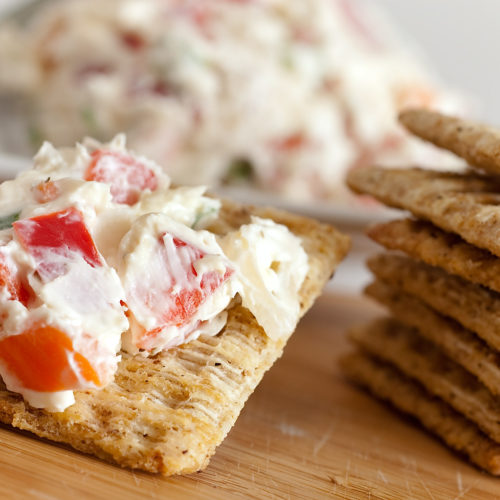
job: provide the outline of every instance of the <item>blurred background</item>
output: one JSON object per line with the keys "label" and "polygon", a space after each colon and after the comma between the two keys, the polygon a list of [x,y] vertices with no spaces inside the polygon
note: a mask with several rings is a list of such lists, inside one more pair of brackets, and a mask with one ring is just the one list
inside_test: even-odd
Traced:
{"label": "blurred background", "polygon": [[[62,1],[64,13],[19,10],[31,2],[20,0],[0,0],[0,15],[10,26],[0,30],[0,127],[0,176],[7,179],[30,163],[28,159],[45,138],[59,145],[69,145],[87,134],[108,141],[115,132],[127,131],[131,147],[165,165],[174,181],[208,184],[221,195],[242,201],[277,205],[331,222],[353,236],[354,250],[337,274],[331,289],[343,293],[359,293],[368,276],[361,263],[374,248],[362,235],[363,226],[395,215],[369,201],[354,199],[342,184],[347,169],[374,163],[403,166],[413,164],[459,168],[456,160],[408,137],[395,121],[398,110],[410,106],[427,106],[500,124],[500,75],[493,52],[500,42],[497,20],[500,16],[500,2],[493,0],[422,0],[415,2],[396,0],[322,0],[216,1],[214,10],[205,2],[89,0]],[[160,16],[151,12],[163,2],[170,10],[163,26]],[[289,37],[291,42],[286,52],[278,52]],[[265,13],[265,4],[273,5],[272,17]],[[18,31],[12,28],[19,19],[24,26]],[[120,35],[121,45],[107,31]],[[110,62],[121,61],[111,70]]]}
{"label": "blurred background", "polygon": [[476,0],[472,2],[468,0],[420,0],[416,2],[402,0],[365,0],[365,3],[374,3],[385,9],[395,22],[401,32],[412,38],[414,43],[438,71],[444,80],[453,84],[476,99],[478,117],[496,125],[500,125],[500,73],[495,64],[496,50],[500,45],[500,32],[497,27],[500,14],[500,2],[493,0]]}
{"label": "blurred background", "polygon": [[[413,46],[430,65],[437,70],[441,78],[463,92],[471,102],[474,117],[496,126],[500,126],[500,72],[494,63],[496,47],[500,46],[500,32],[497,27],[500,14],[500,2],[493,0],[477,0],[473,2],[466,0],[420,0],[416,2],[396,0],[364,0],[365,4],[376,4],[385,10],[401,34],[411,42]],[[340,270],[330,288],[342,292],[357,294],[369,280],[369,275],[363,267],[363,263],[367,255],[378,250],[377,246],[373,244],[352,226],[346,228],[353,238],[354,248],[349,260]]]}
{"label": "blurred background", "polygon": [[[478,110],[480,117],[496,124],[500,124],[500,75],[495,63],[496,50],[500,43],[500,33],[498,29],[498,20],[500,16],[500,3],[496,0],[438,0],[422,0],[415,2],[404,0],[359,0],[366,4],[374,4],[383,9],[392,19],[400,32],[413,42],[439,72],[443,79],[454,84],[479,100],[484,105]],[[31,0],[0,0],[0,12],[28,3]]]}

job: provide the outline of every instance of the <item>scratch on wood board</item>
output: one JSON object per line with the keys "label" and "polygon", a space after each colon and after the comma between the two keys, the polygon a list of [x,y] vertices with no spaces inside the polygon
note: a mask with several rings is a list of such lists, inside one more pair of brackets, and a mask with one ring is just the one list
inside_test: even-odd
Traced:
{"label": "scratch on wood board", "polygon": [[457,481],[457,487],[459,494],[463,492],[463,488],[462,477],[461,473],[458,470],[456,475]]}
{"label": "scratch on wood board", "polygon": [[432,493],[429,489],[428,487],[422,479],[420,475],[415,470],[415,474],[421,484],[425,490],[428,494],[431,499],[431,500],[435,500],[435,499]]}
{"label": "scratch on wood board", "polygon": [[305,431],[296,426],[293,425],[283,421],[278,425],[277,426],[278,429],[282,434],[287,435],[293,437],[302,437],[306,435]]}
{"label": "scratch on wood board", "polygon": [[319,440],[314,446],[313,451],[313,456],[316,457],[319,452],[329,440],[332,434],[332,428],[331,424],[329,428],[327,431]]}
{"label": "scratch on wood board", "polygon": [[413,494],[413,493],[411,489],[410,484],[407,478],[405,482],[406,484],[407,490],[410,495],[410,498]]}
{"label": "scratch on wood board", "polygon": [[345,486],[347,487],[349,484],[349,478],[350,464],[351,464],[350,460],[348,460],[346,465],[345,480]]}
{"label": "scratch on wood board", "polygon": [[42,500],[57,500],[57,498],[53,496],[34,489],[31,489],[27,491],[28,494],[34,498]]}
{"label": "scratch on wood board", "polygon": [[389,482],[386,477],[380,469],[377,472],[377,477],[378,477],[386,484],[390,483]]}
{"label": "scratch on wood board", "polygon": [[[479,480],[480,479],[476,479],[471,485],[466,488],[459,491],[459,494],[452,500],[459,500],[465,497],[472,488],[474,488]],[[460,473],[457,473],[457,477],[458,475]]]}
{"label": "scratch on wood board", "polygon": [[138,478],[136,474],[132,471],[132,476],[136,485],[136,486],[140,486],[142,481],[140,478]]}

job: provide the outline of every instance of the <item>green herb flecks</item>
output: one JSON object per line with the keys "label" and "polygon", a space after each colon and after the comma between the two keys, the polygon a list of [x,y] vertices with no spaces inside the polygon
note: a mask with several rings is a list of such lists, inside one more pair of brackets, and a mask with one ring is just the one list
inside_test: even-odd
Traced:
{"label": "green herb flecks", "polygon": [[31,123],[28,127],[28,136],[29,142],[33,149],[35,150],[39,149],[43,142],[43,134],[40,128],[40,127],[33,123]]}
{"label": "green herb flecks", "polygon": [[230,165],[226,176],[226,180],[230,183],[253,180],[254,172],[253,167],[250,161],[244,158],[239,158],[232,161]]}
{"label": "green herb flecks", "polygon": [[0,230],[2,230],[11,228],[13,223],[19,219],[20,213],[21,212],[16,212],[7,216],[1,217],[0,218]]}
{"label": "green herb flecks", "polygon": [[195,219],[191,226],[192,229],[198,229],[198,226],[201,221],[206,218],[212,215],[214,215],[218,212],[218,208],[213,207],[204,211],[201,211],[196,214]]}
{"label": "green herb flecks", "polygon": [[97,136],[99,129],[98,122],[94,110],[89,106],[85,106],[80,109],[80,115],[83,122],[90,134]]}
{"label": "green herb flecks", "polygon": [[281,59],[281,63],[282,67],[289,71],[293,71],[295,68],[295,64],[294,60],[293,55],[290,49],[288,49],[282,53]]}

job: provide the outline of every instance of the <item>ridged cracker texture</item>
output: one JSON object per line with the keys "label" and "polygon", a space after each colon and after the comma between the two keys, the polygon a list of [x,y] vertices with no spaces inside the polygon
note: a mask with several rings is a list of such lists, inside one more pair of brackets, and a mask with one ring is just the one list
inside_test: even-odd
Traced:
{"label": "ridged cracker texture", "polygon": [[490,347],[476,335],[463,327],[455,321],[440,314],[416,297],[406,293],[401,289],[380,281],[376,281],[366,287],[365,293],[389,309],[394,318],[404,324],[417,329],[420,335],[438,346],[445,354],[478,378],[492,392],[500,397],[500,353]]}
{"label": "ridged cracker texture", "polygon": [[500,174],[500,130],[486,125],[456,117],[444,115],[435,111],[423,109],[409,109],[402,112],[399,117],[400,122],[413,134],[440,147],[448,150],[456,154],[468,162],[471,166],[480,168],[494,174]]}
{"label": "ridged cracker texture", "polygon": [[432,222],[443,230],[457,234],[470,243],[500,256],[500,179],[481,176],[468,173],[462,174],[430,171],[417,168],[405,169],[389,169],[377,167],[368,167],[351,170],[347,177],[348,186],[356,192],[371,195],[389,206],[410,211],[418,217]]}
{"label": "ridged cracker texture", "polygon": [[458,155],[469,164],[469,168],[457,173],[410,168],[406,169],[362,168],[349,171],[347,182],[352,191],[373,196],[386,205],[408,211],[420,220],[408,219],[379,224],[370,228],[367,235],[391,251],[404,252],[408,257],[395,252],[369,258],[368,265],[377,280],[366,287],[365,293],[387,307],[392,317],[380,319],[351,331],[350,336],[359,349],[343,362],[343,368],[350,378],[381,398],[420,420],[423,425],[440,437],[452,448],[467,455],[472,462],[494,475],[500,475],[500,167],[500,131],[488,126],[426,110],[406,110],[400,114],[400,122],[417,136]]}
{"label": "ridged cracker texture", "polygon": [[[244,404],[265,373],[280,356],[287,339],[271,340],[265,333],[248,310],[239,305],[230,308],[228,321],[224,331],[214,337],[202,336],[197,340],[149,358],[136,357],[123,354],[113,383],[101,390],[75,392],[76,403],[61,413],[53,413],[29,407],[20,396],[0,389],[0,421],[54,441],[65,443],[77,449],[122,466],[168,475],[194,472],[203,469],[234,423]],[[302,241],[309,258],[309,272],[300,292],[302,315],[309,308],[349,248],[349,239],[329,226],[298,216],[271,209],[258,209],[227,202],[223,205],[220,221],[211,229],[220,235],[249,221],[252,214],[273,219],[288,226]]]}
{"label": "ridged cracker texture", "polygon": [[495,349],[500,350],[500,294],[489,289],[467,281],[457,276],[451,275],[439,268],[430,266],[401,255],[382,254],[369,258],[368,266],[377,278],[408,293],[417,297],[433,309],[448,317],[452,318],[468,329],[475,333]]}
{"label": "ridged cracker texture", "polygon": [[351,331],[350,336],[359,346],[377,358],[394,366],[408,377],[416,381],[426,388],[429,393],[440,398],[460,413],[473,422],[496,442],[500,442],[500,425],[498,417],[500,413],[500,400],[492,395],[483,384],[460,366],[441,352],[435,345],[419,336],[415,330],[404,325],[393,319],[382,319]]}
{"label": "ridged cracker texture", "polygon": [[414,259],[421,260],[430,265],[440,267],[450,273],[500,292],[500,259],[487,250],[481,249],[466,242],[456,234],[446,232],[426,221],[411,219],[402,219],[374,225],[367,230],[368,236],[378,243],[391,250],[398,250],[404,252]]}
{"label": "ridged cracker texture", "polygon": [[391,404],[398,409],[416,418],[430,431],[439,437],[453,449],[465,455],[476,465],[494,475],[500,475],[500,446],[486,435],[473,423],[454,410],[439,398],[431,395],[419,384],[409,378],[392,366],[362,352],[357,352],[346,356],[340,361],[344,372],[351,380],[368,390],[377,397]]}

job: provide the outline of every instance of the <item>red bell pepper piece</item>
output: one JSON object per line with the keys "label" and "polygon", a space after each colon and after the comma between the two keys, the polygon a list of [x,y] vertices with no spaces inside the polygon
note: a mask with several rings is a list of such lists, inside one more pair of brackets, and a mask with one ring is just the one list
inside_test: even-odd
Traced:
{"label": "red bell pepper piece", "polygon": [[94,242],[84,222],[82,214],[74,206],[64,210],[18,221],[13,224],[15,235],[23,247],[35,260],[39,276],[45,281],[50,281],[66,273],[68,264],[78,256],[82,257],[92,268],[102,265],[101,259]]}
{"label": "red bell pepper piece", "polygon": [[4,254],[0,252],[0,288],[6,288],[9,294],[9,300],[17,300],[26,306],[32,297],[32,293],[29,285],[22,280],[17,271],[13,266],[8,264],[8,259]]}

